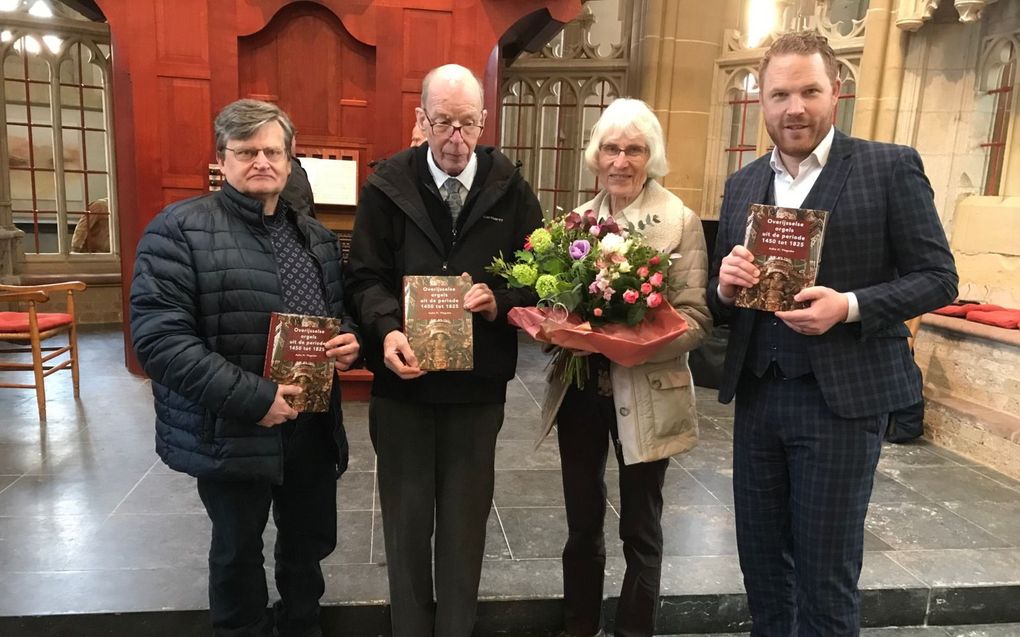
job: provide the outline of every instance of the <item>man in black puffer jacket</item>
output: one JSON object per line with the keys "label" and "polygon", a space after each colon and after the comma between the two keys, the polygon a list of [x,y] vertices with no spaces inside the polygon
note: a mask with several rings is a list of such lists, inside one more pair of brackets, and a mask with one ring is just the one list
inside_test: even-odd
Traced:
{"label": "man in black puffer jacket", "polygon": [[[135,352],[152,381],[156,415],[156,450],[167,466],[197,477],[197,489],[212,522],[209,591],[211,620],[217,636],[248,637],[321,637],[318,601],[325,588],[319,562],[333,551],[336,543],[336,480],[347,464],[347,446],[342,420],[338,382],[334,382],[328,413],[297,413],[285,399],[302,391],[297,385],[280,385],[262,376],[271,311],[344,318],[339,242],[331,232],[309,216],[297,214],[279,197],[290,171],[291,121],[276,105],[242,99],[225,107],[215,120],[217,158],[226,180],[221,191],[170,205],[152,220],[139,243],[131,294],[131,326]],[[268,596],[263,568],[262,539],[271,504],[277,529],[276,582],[282,599],[267,613]],[[358,356],[359,346],[351,322],[345,321],[344,331],[323,345],[338,371],[347,369]]]}
{"label": "man in black puffer jacket", "polygon": [[[355,311],[364,330],[366,360],[374,375],[369,421],[375,448],[389,577],[393,637],[467,637],[472,633],[487,521],[493,494],[495,440],[503,421],[506,386],[516,373],[517,333],[505,320],[510,308],[537,302],[533,289],[508,289],[503,280],[485,270],[499,252],[509,256],[523,247],[526,236],[543,223],[539,202],[515,166],[493,147],[475,147],[485,119],[480,85],[466,68],[450,64],[430,72],[423,83],[422,104],[416,115],[429,143],[400,152],[379,165],[361,192],[353,235],[348,283]],[[459,275],[466,272],[474,278],[463,307],[473,312],[474,370],[422,372],[402,330],[401,287],[403,275]],[[431,539],[435,527],[435,604],[433,598]]]}

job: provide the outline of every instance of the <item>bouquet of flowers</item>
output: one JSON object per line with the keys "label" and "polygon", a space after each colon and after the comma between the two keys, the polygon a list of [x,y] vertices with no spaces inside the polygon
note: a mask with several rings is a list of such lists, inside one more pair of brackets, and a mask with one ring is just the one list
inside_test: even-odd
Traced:
{"label": "bouquet of flowers", "polygon": [[560,347],[559,356],[571,356],[565,366],[566,378],[582,388],[588,368],[583,358],[571,354],[570,350],[602,353],[616,363],[630,366],[643,362],[663,344],[674,339],[686,330],[686,323],[668,304],[664,296],[670,258],[645,243],[636,227],[623,228],[611,217],[599,221],[596,212],[589,210],[582,214],[574,212],[555,218],[529,236],[522,250],[515,252],[513,262],[499,255],[488,270],[506,279],[510,287],[533,287],[540,298],[538,307],[511,309],[509,321],[525,330],[534,338]]}

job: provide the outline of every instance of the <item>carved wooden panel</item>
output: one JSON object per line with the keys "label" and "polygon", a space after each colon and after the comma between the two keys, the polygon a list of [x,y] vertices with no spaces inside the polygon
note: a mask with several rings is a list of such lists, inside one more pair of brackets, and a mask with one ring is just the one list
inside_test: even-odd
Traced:
{"label": "carved wooden panel", "polygon": [[313,140],[318,144],[347,141],[366,142],[371,136],[371,125],[367,113],[375,97],[375,50],[355,40],[332,12],[321,6],[299,4],[282,9],[264,30],[239,40],[239,59],[240,91],[242,95],[274,101],[290,115],[300,133],[299,141]]}
{"label": "carved wooden panel", "polygon": [[156,0],[155,5],[157,63],[161,73],[191,76],[208,77],[209,56],[208,0]]}
{"label": "carved wooden panel", "polygon": [[185,78],[161,77],[158,82],[160,112],[158,116],[160,135],[161,182],[164,188],[164,204],[169,203],[175,199],[167,199],[167,189],[185,189],[194,190],[185,196],[200,194],[206,190],[208,165],[213,144],[211,139],[209,82],[205,80]]}

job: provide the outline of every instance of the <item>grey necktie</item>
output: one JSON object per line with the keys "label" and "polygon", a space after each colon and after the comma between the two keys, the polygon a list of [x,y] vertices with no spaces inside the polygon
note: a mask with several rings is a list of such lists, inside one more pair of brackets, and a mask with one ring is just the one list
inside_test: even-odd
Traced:
{"label": "grey necktie", "polygon": [[463,206],[463,201],[461,197],[461,182],[455,178],[452,177],[447,179],[443,186],[443,198],[450,210],[454,229],[456,229],[457,220]]}

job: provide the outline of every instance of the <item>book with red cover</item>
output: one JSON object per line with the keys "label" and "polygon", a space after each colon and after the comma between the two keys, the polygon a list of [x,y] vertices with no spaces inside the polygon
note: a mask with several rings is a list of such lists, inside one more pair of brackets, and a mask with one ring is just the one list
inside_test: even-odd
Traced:
{"label": "book with red cover", "polygon": [[749,208],[744,246],[754,255],[754,263],[760,272],[759,281],[753,288],[740,288],[735,301],[736,306],[770,312],[785,311],[807,307],[808,303],[798,303],[792,299],[800,290],[814,285],[819,265],[828,211],[781,207],[754,203]]}
{"label": "book with red cover", "polygon": [[303,390],[301,394],[286,398],[289,405],[299,412],[328,412],[330,392],[334,376],[334,360],[326,356],[325,343],[340,333],[342,323],[339,318],[281,313],[273,312],[271,316],[263,375],[280,384],[299,385]]}
{"label": "book with red cover", "polygon": [[404,332],[422,370],[431,371],[471,370],[473,366],[473,320],[471,312],[463,308],[465,295],[472,286],[471,276],[440,276],[418,275],[403,277]]}

